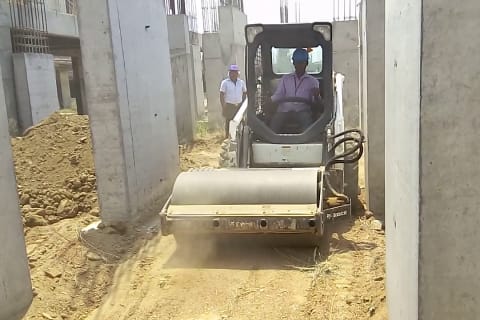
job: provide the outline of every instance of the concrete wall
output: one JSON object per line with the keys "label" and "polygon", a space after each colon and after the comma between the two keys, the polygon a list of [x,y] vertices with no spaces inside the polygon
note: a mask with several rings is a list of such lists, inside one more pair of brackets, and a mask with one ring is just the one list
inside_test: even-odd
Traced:
{"label": "concrete wall", "polygon": [[167,18],[167,22],[169,33],[169,42],[170,50],[176,52],[180,52],[184,53],[186,52],[190,52],[190,44],[191,46],[190,38],[190,34],[188,28],[188,23],[186,15],[168,15]]}
{"label": "concrete wall", "polygon": [[79,38],[78,29],[78,25],[76,16],[66,13],[66,0],[46,0],[45,3],[46,9],[48,30],[49,34],[71,37]]}
{"label": "concrete wall", "polygon": [[3,91],[2,83],[0,80],[0,202],[2,205],[2,210],[0,214],[0,242],[2,245],[0,252],[0,319],[5,319],[12,320],[21,319],[27,310],[32,300],[32,290],[28,264],[18,199],[8,128],[8,121],[6,111],[5,97]]}
{"label": "concrete wall", "polygon": [[[421,12],[421,1],[417,0],[400,1],[386,0],[385,82],[386,128],[385,134],[386,144],[385,154],[386,172],[385,198],[387,251],[387,296],[390,320],[418,319],[418,285],[419,251],[418,247],[419,235],[419,207],[420,203],[419,182],[420,170],[419,166],[420,94]],[[421,319],[436,319],[431,317]]]}
{"label": "concrete wall", "polygon": [[437,320],[464,319],[478,319],[480,308],[478,267],[480,259],[480,252],[475,249],[479,240],[480,174],[474,159],[478,159],[478,131],[480,111],[477,107],[480,98],[478,70],[478,57],[471,53],[480,50],[480,34],[477,17],[480,5],[476,0],[453,2],[442,0],[412,0],[401,3],[389,0],[386,6],[386,106],[386,150],[387,178],[386,182],[387,226],[387,281],[390,319],[433,319]]}
{"label": "concrete wall", "polygon": [[208,114],[209,120],[209,125],[214,128],[222,128],[224,125],[224,119],[221,113],[221,108],[219,98],[219,88],[221,81],[227,77],[228,64],[238,64],[242,71],[240,77],[243,78],[245,67],[245,45],[244,28],[247,22],[247,16],[236,8],[229,6],[219,8],[219,21],[220,25],[218,33],[204,34],[203,39],[203,45],[205,57],[205,75],[207,86]]}
{"label": "concrete wall", "polygon": [[354,20],[352,21],[337,21],[333,23],[333,63],[334,71],[341,73],[345,76],[344,89],[343,95],[345,123],[345,128],[358,128],[360,124],[359,115],[359,50],[358,27],[358,21]]}
{"label": "concrete wall", "polygon": [[77,17],[74,15],[67,14],[64,12],[53,10],[47,7],[47,13],[46,11],[47,18],[48,30],[49,34],[68,37],[72,37],[79,38]]}
{"label": "concrete wall", "polygon": [[480,251],[475,249],[480,237],[480,217],[478,213],[480,206],[480,173],[476,161],[480,157],[478,134],[480,122],[480,99],[479,56],[471,53],[480,52],[480,32],[478,18],[480,3],[476,0],[453,2],[445,0],[422,0],[423,30],[422,37],[420,130],[420,244],[419,287],[420,303],[419,318],[424,319],[478,319],[480,311],[480,277],[478,273],[480,262]]}
{"label": "concrete wall", "polygon": [[47,9],[47,10],[56,11],[63,13],[67,12],[66,11],[66,1],[64,0],[45,0],[45,5]]}
{"label": "concrete wall", "polygon": [[10,11],[8,1],[0,1],[0,66],[3,71],[0,75],[0,79],[2,79],[5,93],[5,99],[7,112],[9,131],[11,135],[18,135],[18,120],[16,108],[16,102],[14,74],[13,70],[12,49],[10,32],[11,22]]}
{"label": "concrete wall", "polygon": [[385,110],[384,42],[385,40],[384,31],[384,25],[385,5],[384,0],[363,0],[361,7],[362,22],[361,25],[361,56],[362,54],[361,72],[362,76],[361,87],[362,96],[361,101],[361,105],[363,117],[362,122],[363,127],[367,140],[365,147],[365,161],[366,193],[367,207],[376,214],[378,218],[383,219],[385,208]]}
{"label": "concrete wall", "polygon": [[179,142],[183,144],[192,142],[195,136],[196,118],[196,98],[192,46],[190,42],[190,35],[188,29],[188,21],[186,15],[174,15],[172,16],[167,16],[172,73],[172,80],[174,91],[176,111],[177,131]]}
{"label": "concrete wall", "polygon": [[124,223],[158,212],[167,196],[178,172],[178,146],[175,119],[174,100],[166,18],[163,3],[153,0],[145,0],[141,2],[126,0],[84,0],[79,3],[79,18],[84,75],[93,139],[98,190],[103,220],[108,224]]}
{"label": "concrete wall", "polygon": [[13,55],[14,65],[16,91],[18,104],[19,126],[22,131],[33,125],[38,123],[59,109],[59,102],[57,94],[56,79],[53,56],[46,54],[20,53]]}

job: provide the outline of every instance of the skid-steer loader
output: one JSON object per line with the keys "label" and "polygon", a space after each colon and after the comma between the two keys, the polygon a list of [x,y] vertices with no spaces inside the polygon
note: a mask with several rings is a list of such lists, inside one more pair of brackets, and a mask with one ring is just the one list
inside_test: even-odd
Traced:
{"label": "skid-steer loader", "polygon": [[[210,236],[215,237],[232,236],[249,238],[253,236],[286,238],[288,243],[318,246],[323,254],[328,253],[331,224],[351,215],[352,203],[358,200],[357,176],[354,169],[363,152],[363,134],[358,130],[343,131],[342,76],[333,74],[332,65],[332,25],[328,23],[311,23],[313,24],[247,25],[245,29],[246,43],[246,74],[248,97],[231,123],[231,139],[224,153],[231,158],[226,160],[233,168],[199,170],[181,173],[175,182],[172,194],[161,213],[161,227],[163,235],[173,234],[179,243],[183,238],[195,242],[197,237]],[[295,48],[308,48],[310,61],[306,71],[319,81],[321,98],[316,101],[290,97],[276,103],[264,103],[275,91],[281,77],[293,71],[291,56]],[[293,118],[285,124],[280,133],[274,132],[268,125],[279,104],[284,102],[301,102],[311,106],[314,122],[303,132]]]}

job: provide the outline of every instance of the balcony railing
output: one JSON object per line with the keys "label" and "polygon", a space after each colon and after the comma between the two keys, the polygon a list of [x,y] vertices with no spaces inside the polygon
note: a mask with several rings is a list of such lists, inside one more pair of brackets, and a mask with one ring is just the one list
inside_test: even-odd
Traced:
{"label": "balcony railing", "polygon": [[167,15],[174,15],[183,14],[187,16],[188,20],[189,27],[189,31],[198,32],[198,24],[197,13],[196,0],[165,0],[165,10]]}
{"label": "balcony railing", "polygon": [[9,0],[10,13],[12,26],[11,30],[12,46],[15,53],[27,52],[28,53],[49,53],[48,38],[48,33],[46,13],[46,9],[44,0]]}

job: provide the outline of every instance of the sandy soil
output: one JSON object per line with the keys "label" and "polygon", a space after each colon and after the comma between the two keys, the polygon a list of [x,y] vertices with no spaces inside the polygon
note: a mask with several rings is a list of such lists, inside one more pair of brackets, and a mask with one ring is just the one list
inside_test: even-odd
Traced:
{"label": "sandy soil", "polygon": [[[339,227],[332,240],[332,253],[326,261],[320,262],[312,249],[271,248],[229,243],[179,250],[173,237],[163,237],[158,234],[158,221],[155,217],[149,222],[126,231],[105,227],[94,233],[81,234],[80,230],[98,219],[96,203],[92,201],[92,209],[71,213],[65,217],[58,208],[63,199],[59,199],[56,209],[42,217],[47,223],[36,226],[25,226],[27,245],[36,297],[25,319],[173,319],[177,320],[266,319],[387,319],[384,282],[384,235],[373,218],[362,218],[350,221]],[[93,162],[87,165],[82,160],[91,159],[91,145],[88,130],[79,134],[63,135],[62,125],[53,125],[45,132],[53,137],[61,136],[72,149],[64,146],[48,151],[52,159],[77,155],[79,160],[66,165],[74,167],[56,171],[55,165],[34,161],[44,148],[51,146],[40,131],[46,127],[34,129],[29,135],[34,143],[19,148],[19,141],[14,142],[17,173],[22,190],[29,190],[28,194],[40,194],[32,199],[51,199],[58,189],[65,189],[73,194],[67,207],[79,206],[84,201],[73,198],[77,193],[86,192],[86,196],[95,195],[95,191],[72,191],[67,181],[79,179],[83,172],[94,172]],[[217,167],[221,141],[219,136],[206,134],[191,147],[181,147],[182,170],[197,167]],[[44,189],[41,179],[48,181],[49,194],[41,195],[38,191]],[[39,180],[27,158],[44,174]],[[75,116],[55,115],[70,124]],[[35,209],[30,206],[23,210],[23,214]],[[80,128],[89,122],[84,118]],[[79,142],[86,135],[87,141]]]}

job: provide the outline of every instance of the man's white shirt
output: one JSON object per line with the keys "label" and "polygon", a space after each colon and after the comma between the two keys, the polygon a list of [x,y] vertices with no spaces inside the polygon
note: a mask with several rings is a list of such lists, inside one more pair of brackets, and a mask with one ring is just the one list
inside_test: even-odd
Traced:
{"label": "man's white shirt", "polygon": [[225,96],[225,102],[229,104],[238,104],[242,103],[243,93],[247,92],[247,90],[245,82],[241,79],[237,79],[236,83],[234,82],[229,78],[223,80],[220,87],[220,92],[223,92]]}

